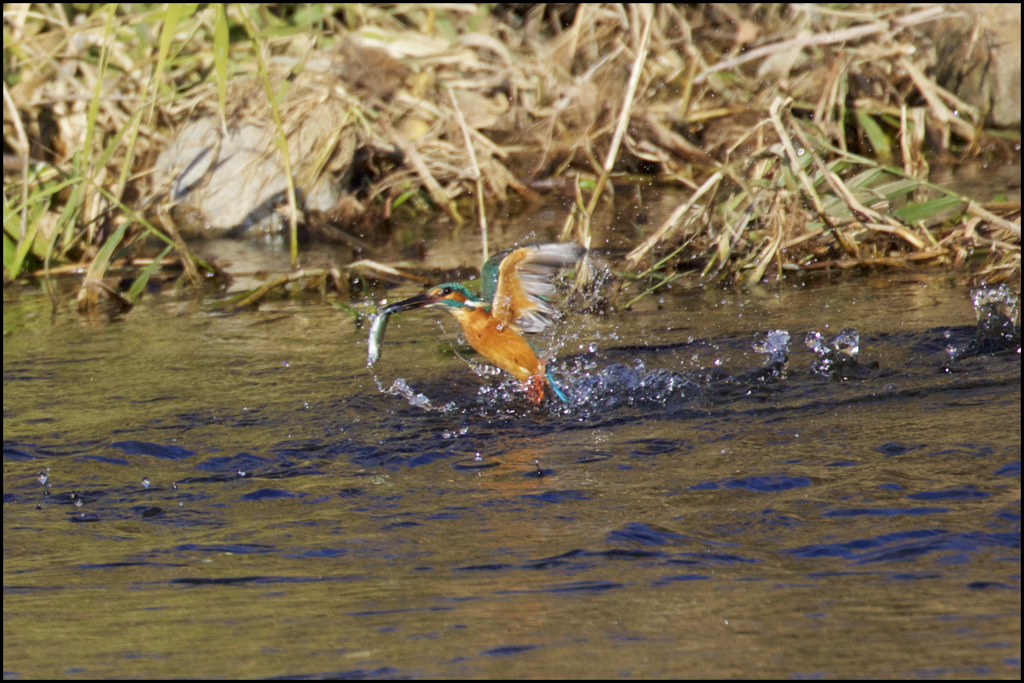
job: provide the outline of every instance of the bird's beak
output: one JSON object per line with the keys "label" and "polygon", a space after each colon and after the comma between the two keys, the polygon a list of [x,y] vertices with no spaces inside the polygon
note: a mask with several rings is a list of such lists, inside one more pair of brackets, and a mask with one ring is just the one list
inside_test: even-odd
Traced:
{"label": "bird's beak", "polygon": [[404,311],[425,308],[432,305],[443,297],[437,296],[432,296],[427,293],[423,293],[408,299],[389,305],[378,311],[378,315],[388,315]]}

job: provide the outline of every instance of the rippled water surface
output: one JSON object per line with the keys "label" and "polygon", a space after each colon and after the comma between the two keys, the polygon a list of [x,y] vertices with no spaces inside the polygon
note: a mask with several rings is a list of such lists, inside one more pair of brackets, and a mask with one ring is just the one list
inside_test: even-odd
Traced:
{"label": "rippled water surface", "polygon": [[[673,293],[606,316],[570,315],[560,329],[556,374],[566,383],[573,405],[533,407],[499,377],[475,375],[450,319],[422,311],[392,319],[375,375],[366,369],[366,331],[330,304],[287,302],[234,312],[168,295],[152,297],[118,323],[90,323],[28,295],[4,305],[4,668],[6,677],[283,676],[439,677],[800,676],[1020,677],[1020,352],[980,356],[946,366],[974,337],[975,318],[967,288],[944,278],[891,275],[816,286],[789,285],[742,294],[713,289]],[[830,340],[846,327],[859,332],[860,364],[842,380],[811,371],[817,359],[802,343],[812,329]],[[764,374],[765,356],[752,348],[771,329],[791,336],[789,367]],[[380,391],[400,378],[429,410]]]}

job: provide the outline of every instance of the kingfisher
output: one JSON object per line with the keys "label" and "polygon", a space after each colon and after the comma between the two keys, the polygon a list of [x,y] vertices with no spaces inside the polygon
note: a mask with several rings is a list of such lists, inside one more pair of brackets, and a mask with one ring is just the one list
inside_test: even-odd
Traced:
{"label": "kingfisher", "polygon": [[481,272],[481,293],[479,297],[460,283],[447,283],[438,285],[419,295],[387,306],[379,310],[370,332],[368,366],[378,359],[384,328],[391,314],[414,309],[440,308],[451,314],[460,326],[469,345],[494,365],[512,375],[523,384],[529,398],[538,404],[543,400],[545,384],[564,402],[568,400],[545,368],[545,363],[523,335],[542,332],[551,325],[555,309],[548,298],[556,292],[552,280],[559,270],[580,260],[588,251],[578,243],[535,243],[501,252],[486,260]]}

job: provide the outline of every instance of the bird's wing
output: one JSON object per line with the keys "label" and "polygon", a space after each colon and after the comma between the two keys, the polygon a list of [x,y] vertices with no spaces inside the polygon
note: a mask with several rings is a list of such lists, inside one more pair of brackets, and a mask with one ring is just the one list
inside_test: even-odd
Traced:
{"label": "bird's wing", "polygon": [[[586,253],[586,249],[577,243],[544,243],[530,245],[510,251],[498,262],[496,287],[492,301],[491,313],[502,326],[510,324],[524,332],[534,333],[544,331],[551,323],[551,315],[556,311],[547,298],[556,293],[552,280],[560,268],[573,264]],[[483,276],[485,288],[489,283],[486,264]]]}

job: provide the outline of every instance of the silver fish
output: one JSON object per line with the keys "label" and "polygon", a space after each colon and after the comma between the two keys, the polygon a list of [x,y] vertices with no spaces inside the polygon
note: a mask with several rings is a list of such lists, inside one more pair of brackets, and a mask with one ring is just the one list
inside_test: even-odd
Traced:
{"label": "silver fish", "polygon": [[379,360],[381,349],[381,345],[388,320],[392,314],[407,310],[422,308],[432,302],[426,295],[420,295],[415,297],[386,306],[378,309],[376,315],[373,317],[369,333],[368,348],[368,360],[367,367],[371,366]]}
{"label": "silver fish", "polygon": [[386,308],[373,317],[369,333],[368,344],[368,353],[367,368],[373,365],[380,359],[381,345],[384,334],[391,312]]}

